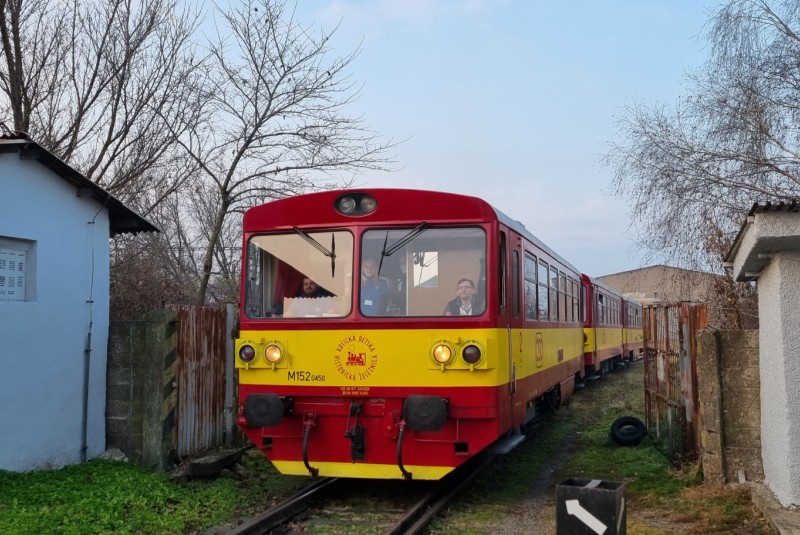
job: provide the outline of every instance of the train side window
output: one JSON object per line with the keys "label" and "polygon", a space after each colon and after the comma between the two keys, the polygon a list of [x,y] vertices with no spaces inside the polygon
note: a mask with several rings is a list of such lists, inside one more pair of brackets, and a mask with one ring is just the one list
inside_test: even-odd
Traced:
{"label": "train side window", "polygon": [[536,257],[526,254],[524,261],[525,307],[525,318],[528,320],[537,320],[537,286],[536,271],[537,261]]}
{"label": "train side window", "polygon": [[519,296],[521,288],[520,282],[519,255],[518,250],[512,250],[512,303],[513,317],[517,320],[520,316],[520,300]]}
{"label": "train side window", "polygon": [[506,236],[504,232],[500,232],[499,262],[499,275],[498,279],[499,285],[499,295],[500,315],[504,315],[506,311]]}
{"label": "train side window", "polygon": [[551,266],[550,271],[550,299],[551,303],[550,312],[550,321],[558,321],[559,317],[558,304],[558,272],[555,268]]}
{"label": "train side window", "polygon": [[563,322],[567,322],[566,305],[566,278],[564,272],[559,272],[559,321]]}
{"label": "train side window", "polygon": [[548,265],[543,261],[539,261],[538,278],[539,288],[538,303],[539,319],[545,321],[549,320],[549,301],[548,276],[549,270]]}
{"label": "train side window", "polygon": [[566,321],[570,323],[574,321],[573,312],[573,281],[571,277],[567,277],[566,288]]}
{"label": "train side window", "polygon": [[597,323],[602,325],[605,324],[605,307],[604,294],[597,292],[597,310],[598,314]]}

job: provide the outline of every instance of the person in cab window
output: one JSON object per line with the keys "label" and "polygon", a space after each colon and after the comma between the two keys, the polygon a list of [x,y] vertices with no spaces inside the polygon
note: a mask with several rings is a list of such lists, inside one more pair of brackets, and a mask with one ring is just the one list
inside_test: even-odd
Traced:
{"label": "person in cab window", "polygon": [[363,275],[361,283],[360,296],[360,306],[362,314],[369,316],[385,315],[389,298],[389,290],[387,280],[378,276],[378,263],[372,258],[365,258],[362,263],[362,271]]}
{"label": "person in cab window", "polygon": [[483,311],[483,303],[479,300],[475,294],[475,286],[473,281],[467,278],[463,278],[458,281],[457,287],[458,296],[447,304],[442,315],[449,316],[461,316],[480,315]]}
{"label": "person in cab window", "polygon": [[326,313],[331,314],[336,313],[328,293],[321,289],[315,281],[308,277],[304,277],[302,283],[302,288],[301,292],[291,303],[288,309],[285,313],[283,317],[319,317]]}

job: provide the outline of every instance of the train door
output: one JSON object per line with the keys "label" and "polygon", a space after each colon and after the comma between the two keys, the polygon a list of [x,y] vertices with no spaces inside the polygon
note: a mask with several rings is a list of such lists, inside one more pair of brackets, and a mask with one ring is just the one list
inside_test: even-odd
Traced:
{"label": "train door", "polygon": [[513,427],[524,423],[526,414],[526,399],[524,393],[519,391],[524,378],[532,370],[526,370],[524,364],[525,338],[524,334],[525,321],[523,307],[522,263],[524,256],[522,236],[510,231],[510,247],[511,253],[509,269],[510,297],[509,330],[511,337],[509,360],[510,373],[511,421]]}

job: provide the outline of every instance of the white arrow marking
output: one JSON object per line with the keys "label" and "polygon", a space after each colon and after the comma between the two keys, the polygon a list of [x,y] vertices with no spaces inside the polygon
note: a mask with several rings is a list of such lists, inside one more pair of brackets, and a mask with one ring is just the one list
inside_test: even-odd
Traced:
{"label": "white arrow marking", "polygon": [[599,535],[603,535],[607,528],[607,526],[605,525],[579,504],[578,500],[566,500],[565,504],[566,504],[568,514],[574,516],[583,522],[587,526]]}
{"label": "white arrow marking", "polygon": [[617,533],[619,533],[621,525],[621,523],[625,509],[625,497],[621,498],[621,506],[620,511],[618,515],[617,528]]}

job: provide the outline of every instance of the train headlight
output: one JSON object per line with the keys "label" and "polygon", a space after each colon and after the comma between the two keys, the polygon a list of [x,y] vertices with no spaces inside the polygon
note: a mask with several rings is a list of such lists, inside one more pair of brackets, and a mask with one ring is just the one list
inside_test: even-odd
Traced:
{"label": "train headlight", "polygon": [[245,363],[250,363],[254,360],[256,356],[256,352],[254,348],[250,345],[243,345],[239,351],[239,359]]}
{"label": "train headlight", "polygon": [[445,364],[449,362],[452,356],[452,352],[449,346],[442,344],[435,346],[433,353],[433,356],[436,361],[441,364]]}
{"label": "train headlight", "polygon": [[366,195],[361,199],[360,204],[361,210],[366,214],[373,212],[377,206],[377,202],[375,198],[369,195]]}
{"label": "train headlight", "polygon": [[271,363],[275,363],[281,360],[282,356],[282,351],[280,347],[274,344],[270,344],[266,349],[265,358]]}
{"label": "train headlight", "polygon": [[466,363],[473,365],[476,364],[480,361],[482,355],[479,347],[473,344],[469,344],[463,348],[462,353],[462,357]]}
{"label": "train headlight", "polygon": [[338,202],[338,210],[343,213],[348,214],[352,213],[356,207],[356,203],[354,199],[349,196],[345,196],[347,197],[340,198]]}

